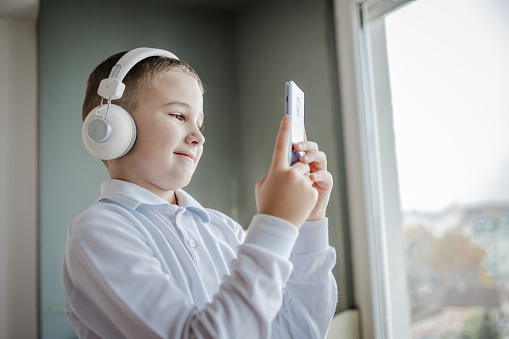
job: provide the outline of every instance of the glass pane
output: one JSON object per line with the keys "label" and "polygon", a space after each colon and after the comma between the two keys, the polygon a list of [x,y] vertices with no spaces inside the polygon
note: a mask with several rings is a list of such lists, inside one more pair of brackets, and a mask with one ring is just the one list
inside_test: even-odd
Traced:
{"label": "glass pane", "polygon": [[420,0],[385,17],[401,202],[412,315],[412,338],[509,338],[509,303],[508,299],[509,271],[509,0]]}

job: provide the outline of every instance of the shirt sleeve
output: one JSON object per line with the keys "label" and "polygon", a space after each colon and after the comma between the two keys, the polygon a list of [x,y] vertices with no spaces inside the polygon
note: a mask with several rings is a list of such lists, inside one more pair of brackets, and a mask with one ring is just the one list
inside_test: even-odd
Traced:
{"label": "shirt sleeve", "polygon": [[[67,300],[66,311],[79,337],[127,338],[266,338],[271,336],[271,324],[281,307],[283,298],[283,287],[294,267],[288,259],[299,232],[288,223],[266,215],[258,215],[254,217],[244,242],[238,249],[238,257],[233,261],[231,275],[225,278],[218,293],[203,308],[198,308],[190,297],[175,286],[174,281],[182,276],[164,273],[152,250],[148,247],[142,234],[132,225],[136,222],[125,215],[100,208],[91,216],[78,218],[71,226],[67,241],[64,263],[64,294]],[[188,283],[191,290],[194,282]]]}
{"label": "shirt sleeve", "polygon": [[328,233],[328,219],[320,221],[306,222],[301,228],[291,255],[291,261],[294,265],[294,271],[286,284],[283,305],[274,322],[273,329],[273,337],[290,338],[325,338],[337,305],[337,285],[332,273],[336,260],[336,251],[329,246]]}

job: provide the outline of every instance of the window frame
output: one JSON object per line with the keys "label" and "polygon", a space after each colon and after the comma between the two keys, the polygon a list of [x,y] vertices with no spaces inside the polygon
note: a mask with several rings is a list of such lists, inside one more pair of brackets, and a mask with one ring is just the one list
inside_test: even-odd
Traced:
{"label": "window frame", "polygon": [[335,24],[339,74],[342,118],[344,125],[344,136],[352,254],[354,289],[354,299],[361,312],[361,327],[364,338],[382,338],[407,339],[410,334],[411,319],[408,293],[405,256],[401,226],[401,215],[389,76],[386,47],[384,16],[408,2],[408,0],[335,0]]}

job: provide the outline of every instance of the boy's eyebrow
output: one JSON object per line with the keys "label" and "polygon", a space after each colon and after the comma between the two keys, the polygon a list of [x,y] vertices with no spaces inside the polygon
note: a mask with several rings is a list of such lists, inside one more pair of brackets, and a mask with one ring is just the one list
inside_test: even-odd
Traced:
{"label": "boy's eyebrow", "polygon": [[192,107],[188,104],[184,102],[176,101],[171,101],[173,102],[169,102],[165,104],[164,105],[164,106],[177,105],[184,106],[188,108],[190,108]]}

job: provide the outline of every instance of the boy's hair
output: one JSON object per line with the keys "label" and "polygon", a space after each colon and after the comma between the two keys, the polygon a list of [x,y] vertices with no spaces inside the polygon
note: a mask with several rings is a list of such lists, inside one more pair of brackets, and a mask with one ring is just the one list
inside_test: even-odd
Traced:
{"label": "boy's hair", "polygon": [[[188,64],[181,60],[164,57],[155,56],[144,59],[137,63],[133,68],[129,70],[122,82],[126,85],[125,91],[120,99],[114,101],[114,103],[122,107],[130,113],[137,109],[138,105],[138,99],[145,87],[153,82],[163,73],[170,70],[177,70],[189,74],[197,80],[203,95],[204,91],[200,77]],[[97,92],[100,83],[103,79],[108,78],[112,69],[118,61],[128,51],[124,51],[111,56],[98,65],[90,75],[87,84],[87,88],[82,110],[82,120],[85,120],[86,116],[96,107],[100,105],[102,97]],[[106,98],[104,103],[107,103]]]}

